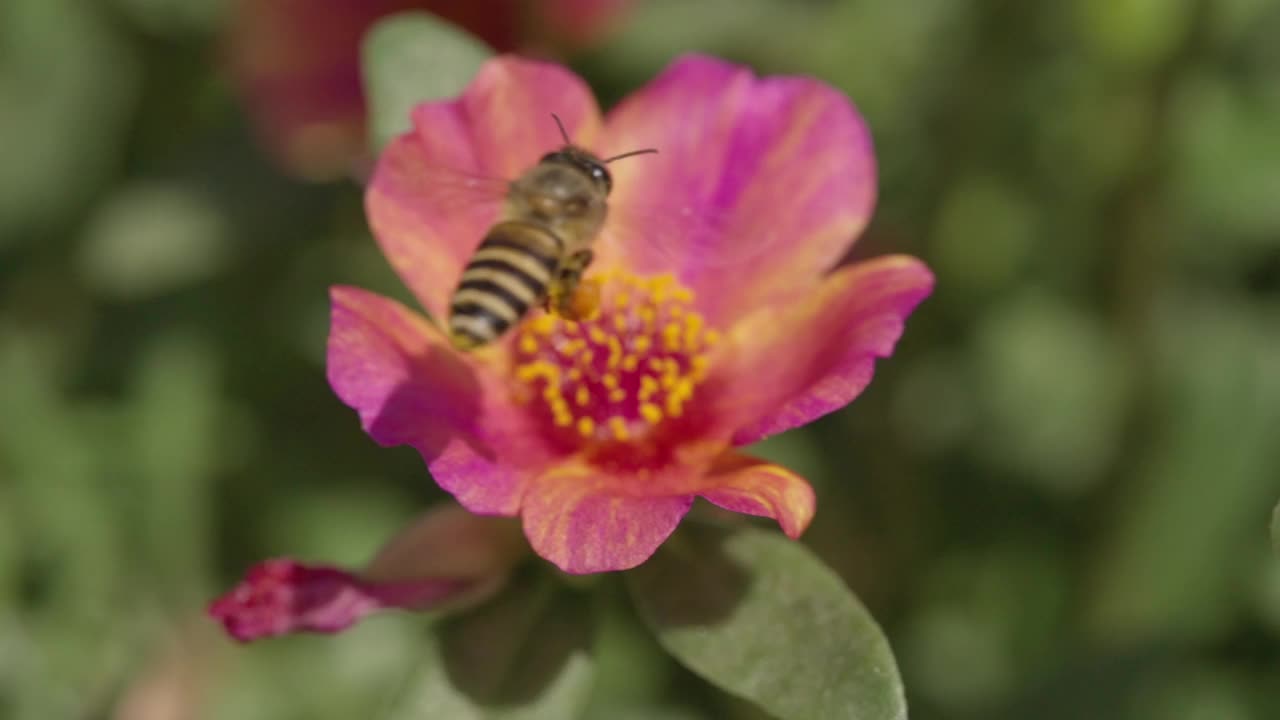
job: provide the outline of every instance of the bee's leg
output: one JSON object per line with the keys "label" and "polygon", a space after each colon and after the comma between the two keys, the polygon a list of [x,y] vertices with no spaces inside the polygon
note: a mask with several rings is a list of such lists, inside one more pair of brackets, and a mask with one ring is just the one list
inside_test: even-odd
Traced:
{"label": "bee's leg", "polygon": [[546,309],[571,320],[584,320],[594,316],[598,308],[599,300],[599,288],[594,283],[582,283],[582,276],[592,260],[594,255],[590,249],[584,249],[570,255],[562,261],[548,289],[546,301]]}

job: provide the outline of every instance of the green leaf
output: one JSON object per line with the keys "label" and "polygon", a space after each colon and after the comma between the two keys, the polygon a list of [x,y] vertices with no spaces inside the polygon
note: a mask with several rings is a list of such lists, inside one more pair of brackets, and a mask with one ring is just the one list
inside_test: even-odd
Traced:
{"label": "green leaf", "polygon": [[519,705],[496,707],[479,704],[452,684],[446,667],[435,657],[414,677],[412,687],[387,716],[387,720],[418,720],[422,718],[448,718],[452,720],[570,720],[579,717],[594,677],[594,664],[588,652],[580,648],[569,655],[540,694]]}
{"label": "green leaf", "polygon": [[409,12],[392,16],[377,23],[364,38],[362,68],[368,105],[370,142],[375,150],[380,149],[394,137],[408,129],[411,109],[422,102],[456,96],[465,88],[492,51],[477,38],[435,16],[421,12]]}
{"label": "green leaf", "polygon": [[783,720],[834,718],[873,720],[906,718],[906,706],[902,686],[891,650],[876,623],[843,582],[802,545],[770,531],[745,528],[734,531],[690,526],[665,546],[647,563],[626,575],[636,607],[664,647],[684,665],[722,689],[752,701]]}

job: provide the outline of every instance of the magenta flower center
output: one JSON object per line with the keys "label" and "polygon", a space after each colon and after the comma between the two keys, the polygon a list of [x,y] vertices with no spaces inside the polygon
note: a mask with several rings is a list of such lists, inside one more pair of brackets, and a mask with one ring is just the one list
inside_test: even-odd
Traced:
{"label": "magenta flower center", "polygon": [[638,277],[618,270],[597,277],[602,283],[602,296],[598,312],[591,319],[578,322],[546,313],[521,326],[515,342],[515,398],[545,419],[551,434],[564,443],[575,446],[644,440],[666,422],[683,416],[707,370],[707,352],[718,340],[718,332],[705,326],[704,318],[693,309],[693,294],[669,275]]}

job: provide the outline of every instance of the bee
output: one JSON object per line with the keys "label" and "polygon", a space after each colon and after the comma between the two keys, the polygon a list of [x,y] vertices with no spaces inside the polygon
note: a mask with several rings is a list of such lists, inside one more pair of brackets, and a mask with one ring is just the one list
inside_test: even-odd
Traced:
{"label": "bee", "polygon": [[559,117],[552,113],[565,145],[543,156],[538,163],[508,185],[499,221],[489,229],[464,271],[450,302],[449,331],[452,344],[461,351],[473,349],[497,341],[535,305],[569,318],[580,319],[584,312],[580,298],[575,298],[581,279],[593,259],[592,245],[604,226],[612,179],[605,165],[622,158],[658,152],[652,148],[640,149],[603,159],[572,143]]}

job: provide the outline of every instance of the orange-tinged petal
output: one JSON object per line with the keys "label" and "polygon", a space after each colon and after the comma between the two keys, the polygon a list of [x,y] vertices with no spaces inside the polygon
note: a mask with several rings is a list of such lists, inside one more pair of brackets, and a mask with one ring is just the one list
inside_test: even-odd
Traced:
{"label": "orange-tinged petal", "polygon": [[437,482],[470,510],[481,513],[515,515],[527,473],[546,462],[547,452],[538,439],[539,435],[526,426],[527,416],[510,402],[504,383],[479,359],[456,353],[432,323],[397,302],[366,291],[348,287],[334,287],[332,291],[332,321],[328,347],[328,379],[338,397],[359,413],[363,426],[373,439],[384,446],[409,444],[421,453]]}
{"label": "orange-tinged petal", "polygon": [[[443,320],[446,316],[449,299],[455,289],[463,267],[497,217],[501,195],[496,185],[488,197],[478,195],[459,198],[451,194],[449,185],[463,182],[441,172],[441,167],[425,151],[416,135],[405,134],[392,141],[379,158],[365,197],[365,207],[371,230],[385,255],[401,279],[432,317]],[[460,147],[466,148],[464,140],[459,138]]]}
{"label": "orange-tinged petal", "polygon": [[420,104],[413,112],[414,130],[397,138],[382,152],[364,199],[370,226],[383,251],[407,286],[434,317],[443,317],[463,267],[498,216],[506,182],[533,166],[541,156],[564,145],[551,113],[559,115],[575,143],[591,144],[600,128],[600,114],[590,90],[577,76],[557,65],[505,56],[488,61],[461,97],[454,100]]}
{"label": "orange-tinged petal", "polygon": [[558,115],[574,144],[588,147],[595,143],[602,124],[601,114],[590,88],[573,72],[558,64],[505,55],[487,61],[461,97],[453,101],[421,104],[414,109],[411,120],[428,159],[446,161],[447,166],[489,177],[512,179],[533,166],[543,155],[562,146],[564,141],[551,114]]}
{"label": "orange-tinged petal", "polygon": [[786,302],[759,309],[733,327],[711,362],[711,370],[704,390],[709,412],[718,433],[731,433],[735,444],[745,444],[816,419],[851,402],[871,380],[875,359],[889,356],[903,331],[906,316],[932,291],[933,275],[922,262],[907,256],[888,256],[845,267],[826,278],[818,288]]}
{"label": "orange-tinged petal", "polygon": [[660,154],[621,161],[610,168],[615,180],[609,232],[632,235],[631,227],[648,228],[648,236],[630,237],[605,249],[622,254],[617,261],[645,274],[672,270],[698,295],[700,309],[714,325],[729,323],[747,310],[812,283],[844,255],[871,215],[875,197],[875,162],[868,129],[849,100],[837,90],[814,79],[799,77],[756,77],[745,67],[706,57],[689,56],[676,61],[656,79],[623,101],[606,119],[603,151],[609,155],[643,147],[657,147]]}
{"label": "orange-tinged petal", "polygon": [[550,469],[529,485],[521,512],[525,533],[534,551],[567,573],[580,574],[629,569],[647,560],[674,530],[691,505],[694,496],[662,489],[671,482],[670,478],[616,477],[601,469],[575,463],[569,463]]}
{"label": "orange-tinged petal", "polygon": [[700,496],[720,507],[734,512],[774,518],[788,537],[796,538],[807,528],[815,512],[816,500],[813,490],[805,479],[783,467],[737,453],[728,453],[717,461],[703,481],[707,489],[699,491]]}

